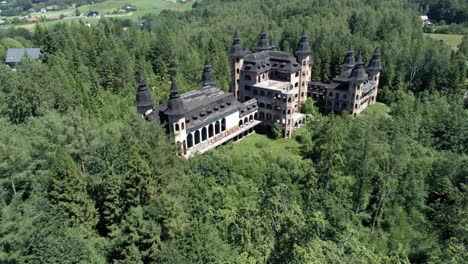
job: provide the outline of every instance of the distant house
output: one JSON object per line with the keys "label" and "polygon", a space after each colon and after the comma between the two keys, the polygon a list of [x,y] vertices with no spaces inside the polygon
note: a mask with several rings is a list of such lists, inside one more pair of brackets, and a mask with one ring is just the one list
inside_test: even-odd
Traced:
{"label": "distant house", "polygon": [[46,8],[43,8],[39,11],[42,13],[46,13],[47,12]]}
{"label": "distant house", "polygon": [[92,11],[88,13],[87,16],[90,17],[99,17],[104,14],[102,13],[104,12],[99,11]]}
{"label": "distant house", "polygon": [[139,20],[135,22],[136,27],[137,26],[141,26],[140,27],[145,25],[147,22],[147,20],[142,19],[144,20]]}
{"label": "distant house", "polygon": [[38,21],[37,17],[32,17],[28,19],[28,22],[34,23],[38,22]]}
{"label": "distant house", "polygon": [[24,57],[26,54],[33,59],[40,59],[41,55],[41,53],[39,48],[9,48],[7,51],[5,63],[10,66],[13,66],[21,62]]}
{"label": "distant house", "polygon": [[424,16],[420,16],[421,22],[422,20],[423,25],[428,25],[432,24],[429,19],[427,15],[422,15]]}
{"label": "distant house", "polygon": [[3,24],[7,23],[6,22],[5,20],[0,19],[0,25]]}

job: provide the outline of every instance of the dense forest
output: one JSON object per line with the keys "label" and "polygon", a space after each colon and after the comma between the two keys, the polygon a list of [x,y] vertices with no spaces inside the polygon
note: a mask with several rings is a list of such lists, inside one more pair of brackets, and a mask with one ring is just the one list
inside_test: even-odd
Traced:
{"label": "dense forest", "polygon": [[[59,23],[49,27],[38,26],[32,31],[12,28],[0,33],[0,60],[4,59],[6,49],[13,47],[40,47],[44,54],[42,61],[25,60],[12,71],[8,66],[0,65],[0,263],[468,263],[468,257],[468,109],[463,97],[467,84],[468,37],[464,39],[457,52],[423,35],[420,20],[420,0],[202,0],[194,3],[192,10],[184,12],[167,11],[144,17],[149,22],[141,29],[130,21],[103,19],[96,26],[88,27],[81,23]],[[267,27],[269,35],[281,50],[294,51],[303,26],[308,34],[314,59],[313,80],[326,80],[336,75],[349,44],[369,58],[376,46],[382,51],[383,67],[378,101],[390,106],[390,113],[354,118],[347,115],[322,115],[310,103],[305,111],[311,114],[304,133],[294,139],[300,143],[300,153],[271,155],[259,148],[251,152],[237,152],[232,143],[187,161],[176,156],[176,147],[158,122],[145,122],[136,112],[134,105],[137,73],[142,73],[158,103],[168,98],[170,75],[175,75],[182,91],[197,89],[205,55],[210,58],[220,88],[228,91],[229,77],[228,53],[234,31],[239,30],[242,44],[254,49],[262,25]]]}

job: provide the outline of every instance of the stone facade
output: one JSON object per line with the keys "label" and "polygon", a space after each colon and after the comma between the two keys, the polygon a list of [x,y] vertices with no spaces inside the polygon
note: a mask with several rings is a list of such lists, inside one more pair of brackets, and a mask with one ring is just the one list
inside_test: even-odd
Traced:
{"label": "stone facade", "polygon": [[272,126],[276,123],[280,124],[286,138],[290,138],[294,130],[300,127],[305,121],[305,115],[300,113],[301,103],[307,99],[307,88],[310,81],[312,60],[309,45],[305,31],[303,31],[298,46],[295,53],[295,57],[283,51],[276,51],[274,45],[268,38],[264,28],[260,34],[260,36],[255,54],[241,47],[239,36],[236,31],[230,53],[231,73],[231,91],[239,101],[244,102],[253,98],[257,99],[259,108],[259,119],[263,125]]}
{"label": "stone facade", "polygon": [[331,81],[323,82],[309,82],[308,95],[317,101],[319,106],[322,111],[327,112],[341,113],[342,111],[346,111],[355,116],[359,115],[368,105],[375,104],[377,96],[380,73],[382,69],[382,65],[379,52],[376,48],[372,57],[366,70],[362,61],[362,57],[360,54],[356,62],[354,53],[351,47],[350,47],[345,57],[342,67],[341,73]]}

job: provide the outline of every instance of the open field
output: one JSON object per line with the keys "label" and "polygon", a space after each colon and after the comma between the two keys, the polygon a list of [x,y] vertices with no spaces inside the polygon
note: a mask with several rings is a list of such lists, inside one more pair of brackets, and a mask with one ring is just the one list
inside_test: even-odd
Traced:
{"label": "open field", "polygon": [[[72,17],[66,19],[42,22],[38,22],[43,25],[52,25],[61,22],[68,22],[81,20],[92,24],[97,22],[99,18],[90,18],[86,17],[86,14],[91,11],[99,11],[104,12],[106,17],[122,18],[136,20],[140,19],[144,15],[149,13],[156,14],[166,9],[177,10],[181,11],[190,9],[192,5],[192,2],[176,3],[172,1],[162,0],[135,0],[131,1],[125,0],[110,0],[92,5],[79,6],[78,10],[85,16],[75,17],[76,9],[72,8],[56,11],[52,11],[45,13],[37,13],[31,14],[31,17],[46,17],[44,18],[58,17],[62,15],[71,15]],[[129,3],[137,8],[137,10],[133,12],[116,14],[112,14],[113,12],[118,10],[125,5]],[[36,23],[29,23],[27,24],[15,25],[13,26],[26,28],[30,29],[34,27]],[[0,28],[8,28],[14,25],[1,25]],[[14,17],[4,17],[0,16],[0,18],[6,18],[10,20]]]}
{"label": "open field", "polygon": [[436,34],[426,33],[424,34],[434,39],[443,41],[443,42],[454,50],[456,51],[461,43],[464,36],[463,35],[445,34]]}

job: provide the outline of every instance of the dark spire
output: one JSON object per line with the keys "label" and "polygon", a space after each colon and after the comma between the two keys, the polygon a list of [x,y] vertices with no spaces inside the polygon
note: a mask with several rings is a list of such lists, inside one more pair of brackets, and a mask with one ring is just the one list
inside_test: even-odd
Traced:
{"label": "dark spire", "polygon": [[343,67],[345,67],[351,69],[355,66],[355,59],[353,49],[351,45],[350,45],[344,59],[343,63]]}
{"label": "dark spire", "polygon": [[174,76],[171,76],[171,81],[170,98],[167,105],[168,111],[165,112],[169,115],[174,115],[179,116],[183,114],[185,110],[184,101],[179,95],[179,93],[177,85]]}
{"label": "dark spire", "polygon": [[358,59],[355,66],[352,71],[351,76],[351,80],[354,82],[363,82],[368,80],[368,75],[365,70],[364,67],[364,66],[361,53],[359,53],[358,58]]}
{"label": "dark spire", "polygon": [[170,99],[175,99],[179,98],[179,93],[178,89],[174,76],[171,76],[171,84],[170,95]]}
{"label": "dark spire", "polygon": [[211,65],[208,60],[208,58],[206,58],[203,71],[202,74],[201,81],[202,87],[207,86],[215,86],[216,84],[215,78],[212,71],[211,66]]}
{"label": "dark spire", "polygon": [[137,110],[140,114],[144,114],[149,110],[153,108],[153,100],[151,95],[148,89],[147,90],[147,85],[142,74],[140,72],[139,77],[139,81],[137,89],[135,104],[137,106]]}
{"label": "dark spire", "polygon": [[298,57],[306,57],[310,55],[311,53],[308,41],[308,38],[306,33],[305,28],[303,28],[299,42],[295,53],[298,58],[301,59]]}
{"label": "dark spire", "polygon": [[244,54],[243,49],[240,43],[240,39],[239,36],[238,31],[235,31],[235,33],[233,39],[233,43],[231,47],[230,56],[233,57],[242,57]]}
{"label": "dark spire", "polygon": [[368,67],[368,71],[371,76],[375,76],[376,74],[382,70],[382,65],[380,52],[379,52],[378,48],[376,48],[369,63]]}
{"label": "dark spire", "polygon": [[257,52],[268,50],[272,49],[271,48],[270,43],[267,37],[267,33],[266,32],[265,27],[264,25],[260,34],[260,39],[259,39],[256,51]]}
{"label": "dark spire", "polygon": [[270,43],[270,48],[271,50],[275,50],[276,48],[274,41],[275,40],[271,40]]}

